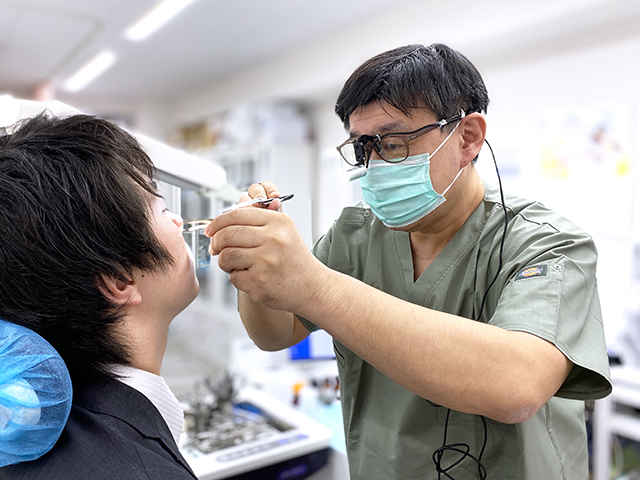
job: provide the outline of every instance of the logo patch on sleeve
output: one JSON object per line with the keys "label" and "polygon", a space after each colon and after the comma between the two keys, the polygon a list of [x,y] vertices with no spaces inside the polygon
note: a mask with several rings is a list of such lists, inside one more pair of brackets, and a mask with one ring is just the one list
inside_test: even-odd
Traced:
{"label": "logo patch on sleeve", "polygon": [[543,276],[547,276],[547,271],[548,265],[540,265],[536,266],[528,267],[519,272],[514,280],[519,280],[526,279]]}

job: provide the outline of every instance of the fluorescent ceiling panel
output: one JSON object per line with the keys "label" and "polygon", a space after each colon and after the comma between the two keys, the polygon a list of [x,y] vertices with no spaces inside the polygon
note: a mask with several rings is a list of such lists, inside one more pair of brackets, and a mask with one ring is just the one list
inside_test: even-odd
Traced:
{"label": "fluorescent ceiling panel", "polygon": [[164,0],[159,3],[149,11],[139,20],[125,31],[125,37],[132,41],[141,41],[147,38],[167,23],[186,7],[194,1],[192,0]]}
{"label": "fluorescent ceiling panel", "polygon": [[106,50],[101,52],[81,68],[64,83],[64,89],[70,92],[76,92],[84,88],[111,67],[116,62],[116,56],[112,51]]}

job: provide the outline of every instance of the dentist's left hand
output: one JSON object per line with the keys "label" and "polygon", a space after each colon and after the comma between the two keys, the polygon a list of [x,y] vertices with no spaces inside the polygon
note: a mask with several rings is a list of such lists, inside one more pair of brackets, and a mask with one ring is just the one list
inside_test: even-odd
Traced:
{"label": "dentist's left hand", "polygon": [[328,269],[312,255],[302,240],[292,220],[286,214],[272,210],[248,207],[235,210],[217,217],[206,227],[205,234],[211,238],[210,253],[218,256],[218,262],[221,269],[230,274],[230,279],[236,288],[248,294],[252,301],[262,303],[269,308],[302,314],[308,302],[314,301],[321,294]]}

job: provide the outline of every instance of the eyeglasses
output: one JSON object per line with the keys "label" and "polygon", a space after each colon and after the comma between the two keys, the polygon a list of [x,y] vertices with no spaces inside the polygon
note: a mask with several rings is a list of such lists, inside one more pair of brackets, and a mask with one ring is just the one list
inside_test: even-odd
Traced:
{"label": "eyeglasses", "polygon": [[427,133],[437,128],[442,128],[451,123],[461,120],[465,116],[461,113],[451,118],[427,125],[409,132],[394,132],[381,135],[363,135],[349,139],[337,147],[338,152],[347,164],[354,167],[368,167],[368,165],[372,150],[383,160],[390,163],[399,163],[405,160],[409,155],[409,143],[418,137]]}

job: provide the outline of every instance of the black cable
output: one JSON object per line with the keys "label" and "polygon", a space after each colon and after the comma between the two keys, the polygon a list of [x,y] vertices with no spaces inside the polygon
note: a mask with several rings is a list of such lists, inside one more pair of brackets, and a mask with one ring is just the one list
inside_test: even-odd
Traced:
{"label": "black cable", "polygon": [[[478,467],[479,480],[487,480],[487,474],[486,468],[481,461],[486,447],[488,436],[487,424],[484,416],[480,416],[483,424],[483,443],[479,454],[477,458],[470,453],[470,445],[464,442],[452,444],[447,444],[447,440],[448,426],[451,410],[447,409],[442,446],[434,451],[432,457],[438,476],[438,480],[440,480],[442,475],[451,480],[456,480],[448,472],[468,457],[475,461]],[[476,317],[474,308],[474,316],[475,320],[480,320],[489,291],[496,281],[503,266],[503,259],[504,241],[508,227],[508,217],[500,175],[494,152],[489,142],[485,138],[485,142],[489,147],[497,174],[502,205],[504,213],[504,227],[500,245],[499,256],[499,263],[498,268],[494,277],[486,289],[481,303],[481,307]],[[445,453],[451,451],[461,454],[459,459],[447,466],[442,466],[442,460]],[[491,255],[489,255],[489,263],[490,265]]]}
{"label": "black cable", "polygon": [[[499,260],[499,265],[495,275],[492,281],[487,288],[483,297],[480,310],[476,319],[478,321],[481,317],[489,291],[496,281],[503,266],[503,258],[504,240],[506,236],[508,225],[508,216],[504,198],[500,174],[499,171],[493,150],[489,142],[485,138],[485,141],[491,152],[498,179],[501,201],[504,213],[504,227],[500,245]],[[489,264],[490,262],[490,256],[489,257]]]}
{"label": "black cable", "polygon": [[[447,438],[448,424],[451,410],[447,408],[447,412],[444,430],[443,445],[434,451],[432,457],[438,475],[438,479],[441,479],[441,475],[445,475],[449,480],[456,480],[447,472],[451,469],[455,467],[468,457],[477,463],[478,467],[478,475],[481,480],[487,480],[487,475],[486,468],[481,461],[486,445],[488,436],[487,431],[486,419],[482,416],[480,417],[483,423],[484,439],[480,454],[477,458],[470,453],[470,448],[469,444],[463,442],[452,444],[446,444]],[[444,454],[449,451],[453,451],[461,454],[459,459],[447,466],[442,466],[442,461]]]}

